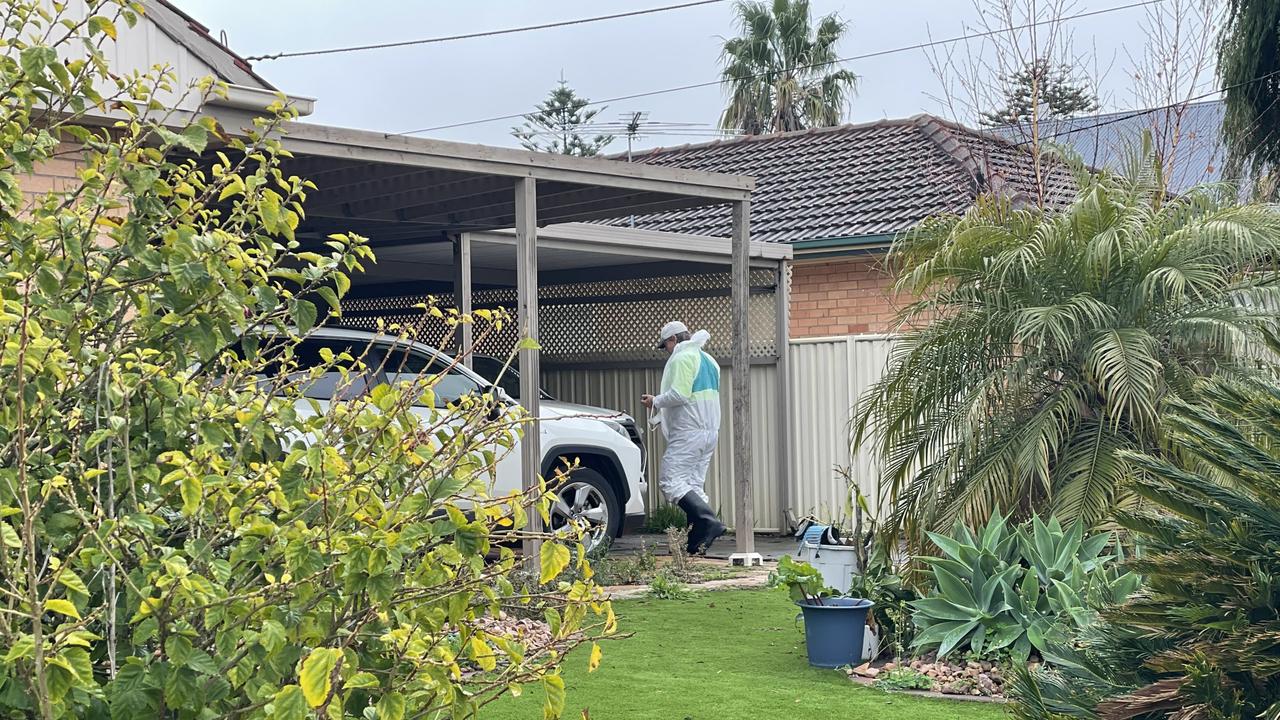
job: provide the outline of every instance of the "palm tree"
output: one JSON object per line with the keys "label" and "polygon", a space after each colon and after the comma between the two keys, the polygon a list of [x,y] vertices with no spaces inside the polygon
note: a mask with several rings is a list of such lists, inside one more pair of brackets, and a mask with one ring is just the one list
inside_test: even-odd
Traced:
{"label": "palm tree", "polygon": [[1158,168],[1149,153],[1147,171],[1130,176],[1091,175],[1077,168],[1078,198],[1064,210],[1019,209],[1000,199],[983,199],[965,215],[929,220],[894,248],[892,256],[902,267],[896,287],[921,299],[904,312],[904,332],[881,379],[861,399],[855,413],[853,447],[874,446],[882,461],[881,487],[892,495],[895,527],[917,544],[925,531],[947,528],[957,519],[976,525],[998,509],[1018,515],[1052,512],[1062,519],[1098,524],[1129,498],[1120,488],[1126,470],[1118,451],[1163,452],[1167,446],[1156,418],[1168,396],[1191,397],[1196,378],[1215,372],[1242,377],[1262,372],[1280,329],[1280,277],[1272,267],[1280,252],[1280,213],[1261,205],[1233,205],[1229,189],[1205,186],[1175,199],[1162,194]]}
{"label": "palm tree", "polygon": [[808,0],[775,0],[771,3],[739,0],[734,4],[741,36],[724,41],[722,52],[722,80],[730,99],[721,119],[721,128],[755,134],[837,125],[842,121],[858,78],[852,71],[832,67],[838,59],[836,47],[848,25],[834,13],[821,18],[815,31],[811,26],[811,14]]}
{"label": "palm tree", "polygon": [[1280,420],[1280,384],[1214,379],[1202,384],[1199,402],[1170,401],[1164,420],[1171,440],[1182,450],[1177,461],[1137,453],[1126,457],[1135,470],[1133,488],[1144,500],[1143,512],[1121,515],[1120,522],[1144,549],[1128,566],[1145,577],[1146,588],[1122,604],[1101,610],[1100,618],[1062,647],[1052,648],[1053,668],[1017,669],[1008,688],[1013,699],[1012,714],[1021,720],[1076,718],[1271,718],[1280,707],[1280,649],[1275,642],[1280,626],[1275,599],[1275,578],[1280,571]]}

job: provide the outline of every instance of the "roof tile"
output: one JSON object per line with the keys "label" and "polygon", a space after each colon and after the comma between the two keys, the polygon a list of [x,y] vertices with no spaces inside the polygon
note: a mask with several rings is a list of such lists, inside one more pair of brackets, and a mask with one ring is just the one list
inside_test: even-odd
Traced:
{"label": "roof tile", "polygon": [[[752,238],[759,241],[782,242],[902,233],[931,215],[965,210],[981,192],[997,192],[1012,196],[1035,197],[1036,182],[1029,152],[1012,141],[922,114],[913,118],[768,135],[633,153],[633,162],[753,176],[757,184],[752,196]],[[647,229],[721,236],[731,234],[731,216],[727,206],[713,206],[636,216],[634,226]],[[1074,182],[1064,167],[1049,167],[1047,174],[1047,200],[1054,205],[1065,203],[1074,195]],[[613,221],[630,225],[631,219]]]}

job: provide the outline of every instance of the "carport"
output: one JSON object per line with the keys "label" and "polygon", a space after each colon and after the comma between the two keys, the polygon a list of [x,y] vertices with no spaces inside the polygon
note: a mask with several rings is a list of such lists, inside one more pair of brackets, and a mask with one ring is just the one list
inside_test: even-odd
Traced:
{"label": "carport", "polygon": [[[749,243],[750,178],[422,139],[299,123],[287,125],[282,144],[294,155],[284,169],[315,182],[297,238],[318,244],[330,233],[353,231],[369,237],[379,260],[365,275],[353,278],[353,289],[344,311],[348,323],[403,314],[428,295],[453,297],[461,311],[487,306],[515,306],[518,326],[498,352],[511,350],[516,335],[535,338],[544,350],[520,349],[521,402],[535,420],[521,441],[524,488],[535,486],[542,459],[537,422],[544,355],[560,374],[581,365],[597,370],[661,364],[651,347],[654,331],[671,313],[700,307],[720,337],[729,339],[731,419],[724,429],[731,443],[736,562],[758,562],[751,530],[756,527],[752,480],[752,365],[769,362],[781,395],[785,387],[786,310],[785,249]],[[703,205],[731,205],[734,232],[731,239],[682,236],[583,223]],[[228,129],[251,127],[251,116],[227,107],[211,112]],[[529,530],[538,531],[540,519],[532,513]],[[525,554],[537,554],[536,544],[528,543]],[[690,325],[703,324],[703,317],[690,317]]]}

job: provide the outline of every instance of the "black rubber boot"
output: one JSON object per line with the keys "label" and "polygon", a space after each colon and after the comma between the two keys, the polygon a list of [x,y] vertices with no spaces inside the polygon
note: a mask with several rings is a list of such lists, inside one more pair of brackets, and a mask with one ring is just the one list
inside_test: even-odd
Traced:
{"label": "black rubber boot", "polygon": [[701,499],[696,492],[689,492],[676,503],[684,513],[688,522],[687,531],[687,541],[686,550],[688,554],[692,555],[696,553],[695,538],[701,536],[704,532],[704,522],[700,511],[695,503],[700,503]]}
{"label": "black rubber boot", "polygon": [[681,498],[678,504],[685,512],[693,525],[689,533],[689,540],[687,548],[690,554],[705,554],[715,540],[726,532],[726,526],[720,522],[714,511],[701,497],[696,491],[691,491]]}

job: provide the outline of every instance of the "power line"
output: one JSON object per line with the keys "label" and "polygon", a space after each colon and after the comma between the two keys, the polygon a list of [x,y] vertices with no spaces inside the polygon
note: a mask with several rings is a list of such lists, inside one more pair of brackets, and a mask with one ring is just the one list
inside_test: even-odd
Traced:
{"label": "power line", "polygon": [[[1162,3],[1165,0],[1145,0],[1125,5],[1084,12],[1062,17],[1028,23],[1018,26],[987,31],[889,49],[795,67],[792,71],[845,63],[905,52],[1027,29],[1050,23],[1068,21]],[[722,79],[690,84],[659,90],[638,93],[588,102],[585,106],[598,105],[720,85]],[[395,133],[387,133],[387,137],[422,133],[521,118],[530,113],[525,112],[429,127]],[[764,76],[771,73],[763,72],[742,76],[739,80]]]}
{"label": "power line", "polygon": [[271,60],[296,57],[322,55],[429,44],[503,35],[569,26],[644,15],[724,2],[724,0],[695,0],[679,4],[592,17],[505,29],[423,39],[305,51],[286,52],[246,57],[245,61]]}

